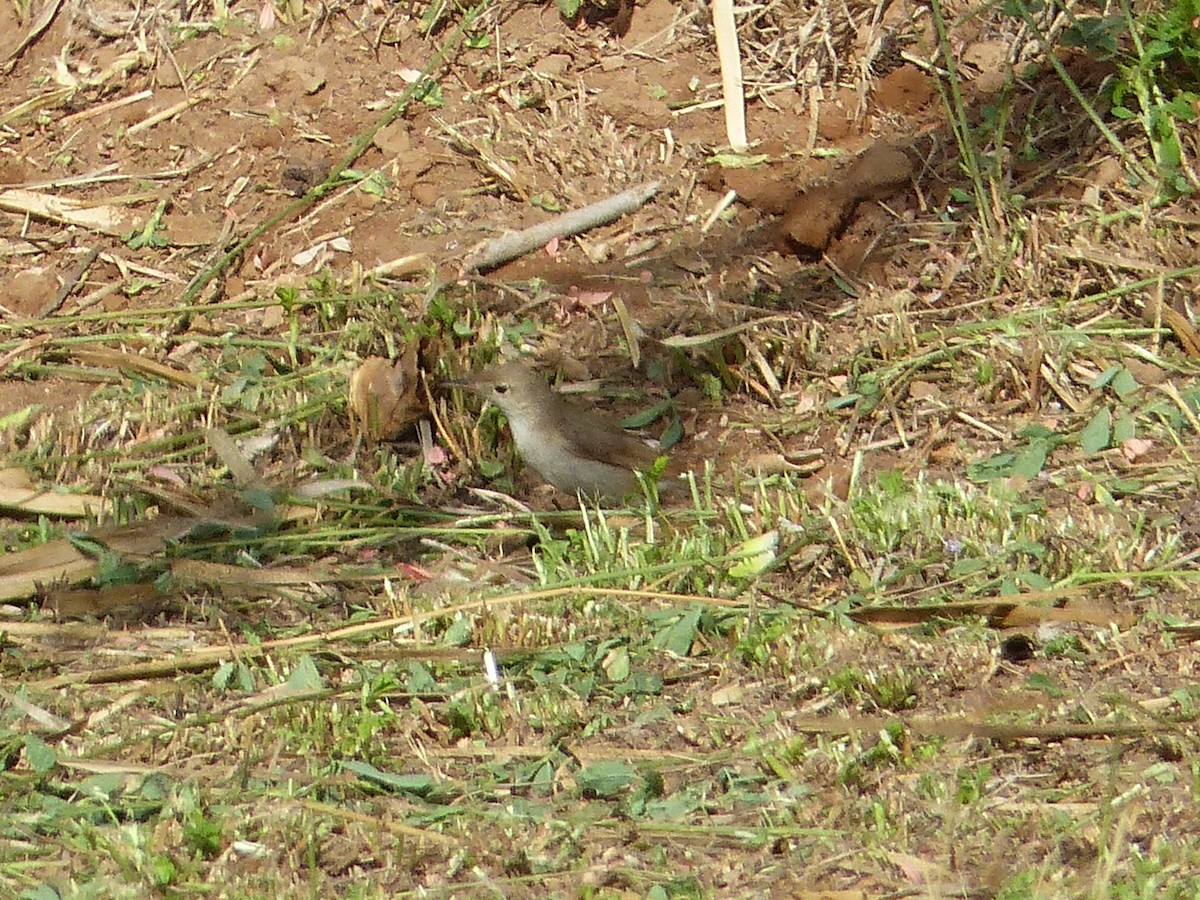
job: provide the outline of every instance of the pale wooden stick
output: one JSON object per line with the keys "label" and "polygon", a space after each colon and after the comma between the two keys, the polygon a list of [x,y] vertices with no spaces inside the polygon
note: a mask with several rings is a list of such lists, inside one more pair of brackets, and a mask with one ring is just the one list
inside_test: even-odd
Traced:
{"label": "pale wooden stick", "polygon": [[745,153],[748,147],[745,125],[744,96],[742,68],[732,0],[713,0],[712,13],[722,80],[727,137],[731,147],[737,153]]}
{"label": "pale wooden stick", "polygon": [[81,120],[99,115],[152,98],[153,90],[146,89],[135,94],[109,101],[67,116],[61,120],[60,125],[64,126],[69,125]]}
{"label": "pale wooden stick", "polygon": [[205,92],[192,96],[175,104],[132,125],[126,131],[126,135],[132,135],[173,117],[179,113],[205,100],[211,99],[211,92]]}
{"label": "pale wooden stick", "polygon": [[566,212],[552,219],[518,232],[510,232],[488,243],[465,258],[462,265],[465,272],[493,268],[544,245],[555,237],[569,237],[610,222],[637,209],[649,200],[659,189],[661,181],[655,180],[627,190],[582,208]]}

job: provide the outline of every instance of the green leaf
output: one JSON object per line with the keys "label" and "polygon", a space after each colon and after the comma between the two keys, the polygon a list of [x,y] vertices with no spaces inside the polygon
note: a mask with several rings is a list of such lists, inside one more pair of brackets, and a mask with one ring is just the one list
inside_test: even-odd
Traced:
{"label": "green leaf", "polygon": [[287,687],[290,692],[305,693],[322,690],[326,687],[311,655],[305,654],[299,660],[287,680]]}
{"label": "green leaf", "polygon": [[1123,399],[1139,389],[1139,384],[1127,368],[1122,367],[1119,372],[1117,372],[1112,381],[1112,387],[1117,396]]}
{"label": "green leaf", "polygon": [[720,378],[713,374],[705,373],[698,377],[698,381],[706,399],[714,401],[718,401],[722,399],[724,394],[724,387]]}
{"label": "green leaf", "polygon": [[748,155],[728,153],[718,153],[708,158],[708,163],[718,165],[724,168],[755,168],[769,161],[771,156],[762,154],[756,155]]}
{"label": "green leaf", "polygon": [[227,688],[231,681],[234,673],[234,662],[227,661],[220,664],[214,673],[211,680],[213,687],[219,691],[223,691]]}
{"label": "green leaf", "polygon": [[343,760],[340,764],[342,769],[351,773],[368,782],[398,793],[410,794],[417,797],[425,797],[431,793],[436,785],[434,779],[426,774],[402,775],[383,771],[368,763],[355,760]]}
{"label": "green leaf", "polygon": [[162,200],[151,215],[140,232],[135,230],[123,235],[124,242],[132,249],[137,250],[145,247],[160,248],[168,246],[168,241],[158,230],[162,223],[162,219],[169,200]]}
{"label": "green leaf", "polygon": [[32,404],[7,415],[0,417],[0,432],[6,432],[12,430],[20,430],[42,410],[42,404]]}
{"label": "green leaf", "polygon": [[1111,383],[1118,373],[1122,371],[1123,366],[1115,365],[1109,367],[1091,381],[1089,387],[1095,390],[1099,390]]}
{"label": "green leaf", "polygon": [[75,533],[68,533],[66,536],[68,541],[76,551],[90,558],[99,559],[109,552],[104,544],[87,534]]}
{"label": "green leaf", "polygon": [[663,685],[661,678],[645,672],[638,671],[632,673],[628,679],[621,683],[614,686],[613,693],[615,697],[657,695],[661,693]]}
{"label": "green leaf", "polygon": [[876,372],[868,372],[857,378],[854,384],[855,391],[859,398],[856,407],[861,412],[867,412],[873,410],[883,398],[883,386],[880,374]]}
{"label": "green leaf", "polygon": [[529,199],[529,203],[533,206],[552,213],[557,213],[562,211],[562,204],[551,194],[534,194]]}
{"label": "green leaf", "polygon": [[1018,432],[1018,436],[1022,438],[1030,441],[1051,439],[1057,437],[1056,431],[1044,425],[1038,424],[1032,424],[1023,428]]}
{"label": "green leaf", "polygon": [[742,558],[729,569],[730,576],[737,578],[750,578],[761,574],[767,570],[775,560],[779,537],[778,530],[772,530],[742,543],[735,553]]}
{"label": "green leaf", "polygon": [[586,766],[576,774],[576,783],[583,793],[602,799],[611,798],[630,786],[639,779],[638,771],[624,761],[603,761]]}
{"label": "green leaf", "polygon": [[1172,51],[1171,47],[1166,41],[1155,39],[1147,42],[1144,46],[1144,51],[1148,56],[1156,58],[1164,58],[1170,55]]}
{"label": "green leaf", "polygon": [[578,14],[583,0],[557,0],[557,5],[562,17],[568,20],[574,20]]}
{"label": "green leaf", "polygon": [[428,106],[437,107],[444,106],[444,99],[441,87],[439,83],[431,79],[426,78],[418,87],[414,93],[414,97]]}
{"label": "green leaf", "polygon": [[1094,53],[1112,54],[1118,50],[1117,35],[1121,33],[1123,22],[1120,17],[1115,16],[1106,18],[1081,16],[1076,21],[1074,25],[1063,31],[1062,42],[1068,46],[1085,47]]}
{"label": "green leaf", "polygon": [[79,785],[79,790],[82,795],[107,802],[111,802],[123,793],[127,783],[121,772],[109,772],[90,776]]}
{"label": "green leaf", "polygon": [[24,737],[24,751],[26,760],[34,771],[40,775],[45,775],[55,768],[57,764],[56,750],[36,735],[30,734]]}
{"label": "green leaf", "polygon": [[1187,122],[1192,122],[1196,117],[1196,113],[1192,106],[1192,102],[1185,96],[1178,96],[1168,102],[1163,104],[1163,110],[1172,117]]}
{"label": "green leaf", "polygon": [[1133,415],[1125,413],[1117,417],[1113,427],[1112,442],[1113,446],[1119,446],[1129,440],[1133,439],[1137,435],[1136,428],[1136,421]]}
{"label": "green leaf", "polygon": [[682,422],[679,416],[674,416],[663,432],[659,439],[660,446],[663,450],[667,450],[679,443],[683,436],[684,432]]}
{"label": "green leaf", "polygon": [[975,557],[964,557],[956,562],[950,569],[948,573],[951,578],[959,578],[986,570],[988,566],[988,560],[983,558]]}
{"label": "green leaf", "polygon": [[445,719],[450,728],[451,739],[456,741],[474,734],[481,726],[476,709],[467,702],[456,702],[448,705],[445,710]]}
{"label": "green leaf", "polygon": [[169,856],[162,854],[154,854],[151,859],[150,866],[153,883],[158,887],[165,887],[173,883],[179,874],[173,861]]}
{"label": "green leaf", "polygon": [[887,497],[893,499],[901,498],[910,495],[913,490],[913,486],[903,472],[897,469],[888,469],[879,472],[876,477],[877,484]]}
{"label": "green leaf", "polygon": [[980,481],[988,481],[1006,478],[1012,474],[1017,455],[1012,452],[1003,452],[967,465],[967,476],[973,480]]}
{"label": "green leaf", "polygon": [[497,460],[482,459],[477,461],[477,467],[482,477],[486,480],[490,481],[496,479],[506,471],[504,464]]}
{"label": "green leaf", "polygon": [[1151,779],[1159,783],[1168,785],[1176,783],[1179,779],[1179,773],[1175,771],[1175,767],[1173,763],[1155,763],[1144,768],[1140,774],[1140,778],[1145,779]]}
{"label": "green leaf", "polygon": [[628,647],[620,646],[611,649],[600,664],[610,682],[624,682],[629,676],[631,667]]}
{"label": "green leaf", "polygon": [[206,859],[212,859],[220,852],[223,841],[221,825],[197,806],[184,816],[182,835],[184,846]]}
{"label": "green leaf", "polygon": [[460,647],[464,646],[470,641],[473,629],[471,621],[465,617],[459,617],[452,622],[442,637],[442,644],[445,646]]}
{"label": "green leaf", "polygon": [[1003,7],[1005,15],[1019,18],[1025,15],[1037,15],[1044,7],[1042,0],[1005,0]]}
{"label": "green leaf", "polygon": [[1012,474],[1019,475],[1031,480],[1041,473],[1047,460],[1050,447],[1047,441],[1037,440],[1031,442],[1022,450],[1018,452],[1012,466]]}
{"label": "green leaf", "polygon": [[1062,697],[1064,693],[1061,687],[1047,676],[1043,674],[1033,674],[1026,680],[1025,685],[1027,689],[1041,692],[1050,697]]}
{"label": "green leaf", "polygon": [[438,689],[437,681],[427,667],[419,661],[414,660],[409,663],[408,677],[405,688],[410,692],[416,694],[434,692]]}
{"label": "green leaf", "polygon": [[[1052,589],[1053,584],[1049,579],[1037,572],[1026,572],[1018,574],[1018,580],[1024,585],[1030,589],[1036,591],[1044,591]],[[1044,557],[1044,552],[1039,554],[1033,554],[1039,558]]]}
{"label": "green leaf", "polygon": [[220,691],[235,689],[247,692],[254,691],[255,685],[253,676],[248,666],[243,662],[224,662],[214,673],[212,680],[213,687]]}
{"label": "green leaf", "polygon": [[687,656],[695,639],[701,613],[700,607],[693,607],[681,613],[676,621],[658,633],[651,642],[655,647],[666,650],[681,657]]}
{"label": "green leaf", "polygon": [[373,171],[364,179],[360,185],[360,190],[367,195],[378,197],[385,197],[388,184],[387,178],[381,172]]}
{"label": "green leaf", "polygon": [[645,428],[657,421],[672,410],[673,402],[670,398],[666,398],[645,409],[633,414],[621,421],[622,428],[635,429]]}
{"label": "green leaf", "polygon": [[1085,454],[1090,455],[1098,454],[1109,447],[1111,443],[1112,431],[1111,415],[1107,407],[1102,407],[1093,416],[1083,431],[1080,438],[1081,448]]}
{"label": "green leaf", "polygon": [[274,512],[276,508],[275,500],[269,490],[259,487],[250,487],[241,492],[240,499],[253,509],[263,512]]}

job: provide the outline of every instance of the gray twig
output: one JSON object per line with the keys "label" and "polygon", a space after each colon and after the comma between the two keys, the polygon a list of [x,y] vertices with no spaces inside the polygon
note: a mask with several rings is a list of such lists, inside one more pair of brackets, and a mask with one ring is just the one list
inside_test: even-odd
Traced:
{"label": "gray twig", "polygon": [[490,269],[542,246],[554,238],[572,236],[612,221],[637,209],[654,196],[661,184],[661,180],[654,180],[581,208],[566,212],[552,219],[518,232],[510,232],[488,243],[463,259],[464,272]]}

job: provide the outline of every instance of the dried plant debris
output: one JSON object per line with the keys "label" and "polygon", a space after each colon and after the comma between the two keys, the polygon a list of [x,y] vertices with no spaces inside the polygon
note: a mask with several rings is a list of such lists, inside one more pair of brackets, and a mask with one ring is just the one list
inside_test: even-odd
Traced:
{"label": "dried plant debris", "polygon": [[376,357],[366,358],[350,377],[348,399],[354,429],[374,441],[396,440],[422,415],[423,404],[418,392],[418,375],[415,349],[411,349],[401,360],[391,361]]}

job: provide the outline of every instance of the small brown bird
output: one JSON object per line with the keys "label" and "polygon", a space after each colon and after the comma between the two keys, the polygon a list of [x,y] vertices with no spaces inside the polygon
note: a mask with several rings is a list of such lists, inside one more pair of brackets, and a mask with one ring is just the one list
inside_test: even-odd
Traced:
{"label": "small brown bird", "polygon": [[560,490],[608,500],[619,500],[638,491],[638,481],[634,471],[649,471],[661,452],[656,446],[594,412],[572,404],[554,390],[535,370],[516,362],[496,365],[449,384],[466,388],[498,406],[506,416],[519,454],[543,479]]}

